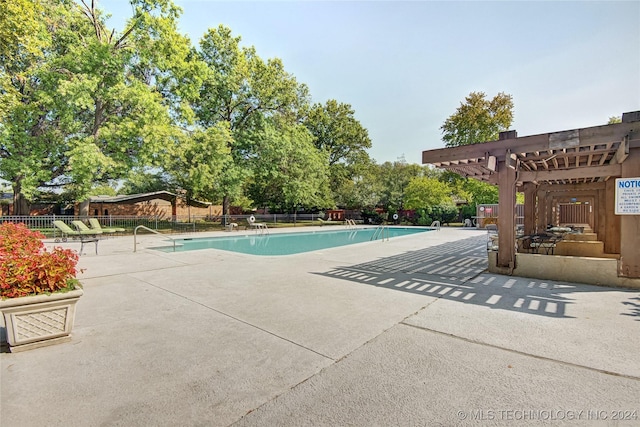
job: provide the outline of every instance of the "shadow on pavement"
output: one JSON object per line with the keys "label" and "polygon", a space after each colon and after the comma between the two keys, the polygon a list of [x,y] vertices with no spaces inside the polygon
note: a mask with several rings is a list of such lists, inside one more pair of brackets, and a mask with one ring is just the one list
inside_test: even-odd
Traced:
{"label": "shadow on pavement", "polygon": [[[336,268],[326,272],[314,273],[324,276],[390,289],[504,310],[510,310],[535,315],[559,318],[572,318],[566,314],[566,306],[576,301],[566,295],[576,292],[604,292],[609,291],[628,292],[618,288],[608,288],[494,274],[487,273],[486,236],[476,236],[471,238],[392,256],[364,263]],[[640,316],[640,304],[633,302],[623,303],[631,307],[632,313],[620,313],[629,316]],[[635,291],[627,291],[636,295]]]}
{"label": "shadow on pavement", "polygon": [[[635,320],[640,322],[640,297],[634,297],[629,299],[631,300],[623,303],[624,305],[628,306],[628,307],[631,312],[629,313],[624,313],[622,314],[626,316],[637,317]],[[632,302],[634,301],[639,301],[637,302]]]}

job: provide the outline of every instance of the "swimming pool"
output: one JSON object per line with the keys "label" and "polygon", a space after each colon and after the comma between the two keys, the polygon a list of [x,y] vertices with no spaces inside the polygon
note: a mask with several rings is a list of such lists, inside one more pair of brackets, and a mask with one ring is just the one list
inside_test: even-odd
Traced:
{"label": "swimming pool", "polygon": [[[177,252],[197,250],[210,248],[256,255],[288,255],[371,241],[375,235],[380,233],[380,229],[372,228],[364,228],[324,231],[296,232],[273,234],[253,234],[207,238],[177,239],[175,250]],[[383,236],[391,238],[429,231],[432,229],[417,227],[385,227]],[[174,247],[153,248],[165,252],[174,252]]]}

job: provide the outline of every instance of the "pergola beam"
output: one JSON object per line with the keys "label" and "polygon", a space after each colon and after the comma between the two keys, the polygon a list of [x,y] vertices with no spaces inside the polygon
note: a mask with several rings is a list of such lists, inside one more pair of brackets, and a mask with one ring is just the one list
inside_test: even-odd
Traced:
{"label": "pergola beam", "polygon": [[576,150],[582,147],[601,145],[605,146],[613,141],[621,141],[627,136],[631,147],[633,142],[640,140],[640,122],[633,122],[599,126],[570,131],[566,131],[528,136],[511,139],[486,142],[477,144],[423,151],[422,156],[422,163],[440,163],[448,161],[461,160],[474,158],[479,159],[485,159],[487,155],[495,156],[499,162],[505,160],[506,151],[509,150],[514,153],[524,153],[547,152],[551,150],[559,150],[569,148]]}
{"label": "pergola beam", "polygon": [[518,176],[518,181],[523,182],[536,182],[553,180],[579,179],[597,177],[620,176],[621,172],[621,168],[619,164],[613,164],[612,165],[583,167],[579,167],[571,169],[551,170],[521,171]]}

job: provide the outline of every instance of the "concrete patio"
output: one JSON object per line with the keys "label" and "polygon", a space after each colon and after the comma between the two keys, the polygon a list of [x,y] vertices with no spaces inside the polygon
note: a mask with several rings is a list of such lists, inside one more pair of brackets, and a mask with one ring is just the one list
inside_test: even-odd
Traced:
{"label": "concrete patio", "polygon": [[[210,249],[183,253],[162,253],[148,248],[159,243],[156,235],[139,236],[139,251],[133,254],[133,236],[101,240],[97,256],[89,246],[79,262],[85,293],[78,305],[72,341],[22,352],[1,354],[0,426],[200,425],[204,426],[401,425],[507,425],[520,424],[639,425],[640,413],[640,291],[487,274],[486,231],[445,227],[438,231],[289,256],[253,256]],[[80,242],[58,244],[78,249]]]}

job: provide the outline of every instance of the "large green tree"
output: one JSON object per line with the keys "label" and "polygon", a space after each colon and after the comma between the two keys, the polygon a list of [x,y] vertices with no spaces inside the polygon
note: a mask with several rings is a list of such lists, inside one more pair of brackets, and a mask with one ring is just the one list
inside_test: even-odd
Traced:
{"label": "large green tree", "polygon": [[64,54],[83,35],[90,34],[90,24],[83,18],[77,5],[70,1],[39,1],[5,2],[0,17],[3,41],[0,47],[0,109],[0,177],[11,183],[14,196],[13,200],[14,214],[28,214],[28,199],[35,194],[37,187],[47,182],[53,182],[64,173],[69,164],[65,153],[70,148],[61,129],[65,122],[58,109],[66,107],[57,91],[61,81],[68,77],[65,69],[53,61]]}
{"label": "large green tree", "polygon": [[270,120],[258,131],[252,132],[251,141],[255,148],[256,156],[252,159],[253,167],[253,176],[248,189],[251,197],[258,206],[265,206],[277,211],[293,212],[300,207],[325,207],[329,196],[326,154],[316,149],[312,142],[312,137],[305,127],[280,120]]}
{"label": "large green tree", "polygon": [[209,29],[200,42],[200,56],[209,68],[208,76],[201,88],[201,97],[195,105],[198,125],[206,129],[222,122],[226,123],[231,133],[229,148],[233,162],[227,164],[223,175],[226,179],[223,183],[223,213],[228,214],[232,195],[239,195],[251,171],[252,159],[257,155],[256,138],[252,137],[254,132],[260,132],[263,120],[274,117],[285,118],[293,123],[297,118],[299,109],[308,103],[308,91],[306,86],[299,84],[293,75],[286,72],[281,61],[277,58],[264,61],[257,54],[254,47],[241,47],[241,38],[233,36],[230,29],[222,25],[217,28]]}
{"label": "large green tree", "polygon": [[46,22],[38,16],[46,12],[46,5],[43,1],[25,0],[0,0],[0,118],[20,99],[18,80],[25,78],[28,70],[35,66],[44,54],[43,50],[51,44],[51,35],[47,28]]}
{"label": "large green tree", "polygon": [[380,165],[378,169],[378,178],[381,185],[381,191],[379,204],[387,211],[395,211],[405,209],[405,192],[408,185],[412,178],[420,177],[425,175],[427,168],[416,164],[408,164],[403,159],[393,162],[386,162]]}
{"label": "large green tree", "polygon": [[451,196],[451,188],[445,183],[440,181],[436,178],[424,176],[412,178],[407,185],[405,192],[405,207],[408,209],[422,209],[438,205],[449,204],[453,203]]}
{"label": "large green tree", "polygon": [[355,117],[355,112],[349,104],[339,103],[334,99],[327,101],[324,105],[317,103],[312,106],[304,123],[314,137],[314,144],[318,149],[327,153],[329,166],[339,163],[353,164],[369,157],[365,149],[371,148],[371,141],[366,130]]}
{"label": "large green tree", "polygon": [[0,129],[1,149],[0,177],[12,182],[17,214],[26,214],[26,203],[19,203],[43,185],[62,186],[78,199],[86,195],[95,183],[125,176],[131,168],[160,161],[162,150],[173,143],[179,129],[176,124],[189,122],[189,97],[197,95],[197,76],[205,68],[193,60],[193,53],[188,39],[177,32],[177,20],[180,10],[168,0],[132,0],[133,15],[122,32],[107,29],[103,12],[92,3],[67,1],[40,0],[37,17],[45,23],[49,39],[40,48],[40,55],[21,55],[34,59],[9,71],[14,91],[20,94],[20,101],[10,106]]}
{"label": "large green tree", "polygon": [[176,145],[174,150],[165,162],[165,169],[169,172],[178,188],[184,190],[187,200],[197,199],[210,201],[221,198],[223,194],[223,175],[229,163],[233,161],[230,155],[229,145],[231,138],[229,130],[225,123],[219,123],[207,129],[194,131],[190,135],[185,135],[181,143]]}
{"label": "large green tree", "polygon": [[335,164],[330,167],[331,194],[336,205],[348,209],[361,209],[365,208],[370,210],[376,207],[379,203],[382,193],[383,186],[379,178],[379,166],[371,159],[363,159],[351,165],[347,165],[340,163]]}
{"label": "large green tree", "polygon": [[488,99],[484,92],[472,92],[465,98],[465,102],[460,105],[454,114],[448,117],[440,129],[443,135],[442,139],[447,147],[475,144],[498,139],[499,132],[508,130],[513,120],[513,103],[511,95],[499,92],[493,99]]}
{"label": "large green tree", "polygon": [[350,104],[340,103],[332,99],[323,104],[317,103],[312,106],[304,120],[305,125],[313,136],[313,141],[316,148],[326,154],[330,170],[331,187],[334,199],[338,205],[346,205],[351,204],[346,199],[345,195],[352,194],[363,173],[363,169],[371,161],[366,150],[371,147],[371,141],[367,131],[355,117],[355,112]]}

